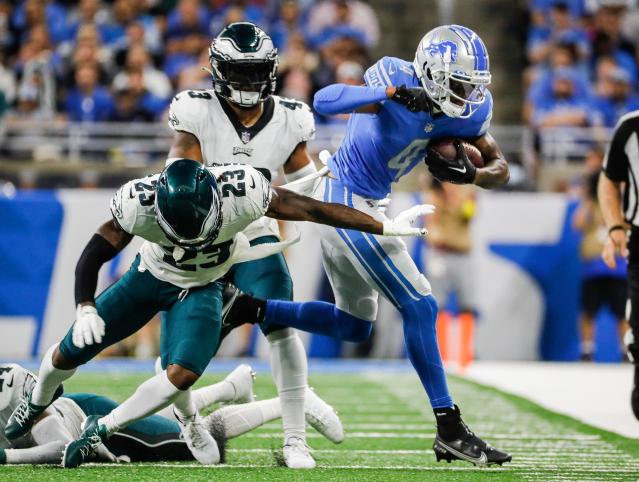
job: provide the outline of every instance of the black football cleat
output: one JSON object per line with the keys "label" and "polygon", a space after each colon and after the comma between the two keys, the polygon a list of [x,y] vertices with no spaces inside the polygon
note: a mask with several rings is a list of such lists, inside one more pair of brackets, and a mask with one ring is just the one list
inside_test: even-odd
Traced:
{"label": "black football cleat", "polygon": [[[434,442],[433,447],[437,461],[445,460],[449,463],[455,460],[463,460],[480,467],[485,467],[491,465],[501,465],[512,460],[512,456],[493,447],[485,442],[475,435],[461,419],[459,410],[456,405],[453,409],[445,409],[449,412],[445,416],[451,418],[450,423],[458,426],[457,436],[446,440],[441,436],[439,428]],[[436,409],[436,415],[439,415]],[[440,418],[437,422],[441,422]]]}
{"label": "black football cleat", "polygon": [[221,314],[221,324],[220,343],[234,329],[244,324],[248,323],[253,324],[262,322],[265,305],[265,301],[248,295],[229,283],[225,286],[223,294],[223,306]]}

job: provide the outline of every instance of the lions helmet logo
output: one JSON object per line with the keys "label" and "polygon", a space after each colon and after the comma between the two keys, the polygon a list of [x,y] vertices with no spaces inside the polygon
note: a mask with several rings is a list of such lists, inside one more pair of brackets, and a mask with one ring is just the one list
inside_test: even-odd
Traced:
{"label": "lions helmet logo", "polygon": [[439,54],[445,62],[455,63],[457,60],[457,45],[452,41],[447,40],[439,43],[432,43],[427,46],[425,50],[433,56]]}

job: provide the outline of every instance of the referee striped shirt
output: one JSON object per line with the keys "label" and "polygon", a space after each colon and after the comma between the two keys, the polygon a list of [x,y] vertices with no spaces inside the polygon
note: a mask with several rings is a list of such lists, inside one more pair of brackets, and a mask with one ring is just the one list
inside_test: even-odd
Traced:
{"label": "referee striped shirt", "polygon": [[620,118],[615,128],[612,140],[604,159],[603,172],[612,182],[622,182],[626,183],[624,194],[624,205],[625,219],[634,226],[639,227],[639,129],[639,109],[625,115]]}

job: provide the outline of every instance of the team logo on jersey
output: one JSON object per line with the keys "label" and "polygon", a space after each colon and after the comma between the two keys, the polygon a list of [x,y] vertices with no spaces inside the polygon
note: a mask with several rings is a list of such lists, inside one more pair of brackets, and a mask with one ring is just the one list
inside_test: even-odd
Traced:
{"label": "team logo on jersey", "polygon": [[243,147],[233,147],[233,155],[244,154],[242,155],[251,156],[252,154],[253,148]]}
{"label": "team logo on jersey", "polygon": [[180,122],[174,113],[170,113],[169,116],[169,122],[173,127],[178,126]]}
{"label": "team logo on jersey", "polygon": [[246,144],[251,141],[251,136],[250,132],[246,131],[243,131],[241,135],[241,141],[245,144]]}
{"label": "team logo on jersey", "polygon": [[457,45],[452,41],[447,40],[439,43],[435,42],[427,46],[425,49],[429,54],[434,55],[439,54],[445,62],[450,62],[455,63],[457,59]]}

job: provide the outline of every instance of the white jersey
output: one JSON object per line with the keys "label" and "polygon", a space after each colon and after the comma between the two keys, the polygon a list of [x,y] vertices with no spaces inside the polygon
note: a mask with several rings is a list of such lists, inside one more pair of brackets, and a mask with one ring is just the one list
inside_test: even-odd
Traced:
{"label": "white jersey", "polygon": [[[258,121],[251,127],[244,127],[228,104],[217,96],[213,90],[187,90],[176,95],[171,104],[168,123],[172,129],[193,134],[199,141],[205,165],[236,163],[248,164],[254,167],[269,170],[273,177],[288,159],[298,144],[310,140],[314,137],[315,129],[313,114],[305,103],[276,96],[272,96],[264,102],[264,112]],[[268,235],[280,236],[276,220],[263,217],[249,226],[244,233],[250,239]]]}
{"label": "white jersey", "polygon": [[270,243],[250,248],[248,240],[241,232],[251,223],[265,214],[270,203],[272,191],[269,181],[257,170],[249,166],[236,164],[207,168],[217,180],[222,199],[222,224],[215,242],[202,250],[182,249],[168,239],[156,221],[155,202],[155,187],[160,173],[127,182],[116,193],[111,201],[111,212],[123,230],[132,235],[139,236],[146,241],[140,249],[140,271],[147,269],[157,278],[185,289],[202,286],[220,278],[236,263],[269,255],[280,251],[294,240],[284,243]]}
{"label": "white jersey", "polygon": [[[30,433],[16,440],[8,440],[4,434],[4,429],[10,416],[23,398],[31,392],[37,380],[36,376],[18,364],[0,364],[0,448],[24,448],[36,445]],[[79,437],[82,431],[81,425],[87,417],[76,403],[69,399],[60,397],[46,410],[53,415],[58,415],[63,424],[74,438]]]}

